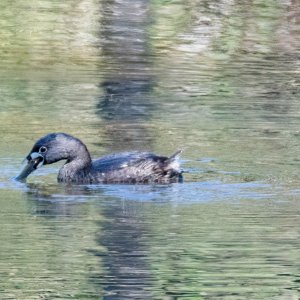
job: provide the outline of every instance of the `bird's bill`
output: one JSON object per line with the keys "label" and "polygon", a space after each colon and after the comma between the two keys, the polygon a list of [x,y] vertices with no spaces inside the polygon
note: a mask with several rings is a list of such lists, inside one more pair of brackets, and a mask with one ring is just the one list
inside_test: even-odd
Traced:
{"label": "bird's bill", "polygon": [[28,157],[30,158],[25,159],[27,160],[27,164],[25,165],[23,169],[17,177],[15,177],[15,180],[20,181],[26,181],[26,178],[34,171],[40,166],[43,164],[44,158],[40,155],[35,155],[37,156],[32,155]]}

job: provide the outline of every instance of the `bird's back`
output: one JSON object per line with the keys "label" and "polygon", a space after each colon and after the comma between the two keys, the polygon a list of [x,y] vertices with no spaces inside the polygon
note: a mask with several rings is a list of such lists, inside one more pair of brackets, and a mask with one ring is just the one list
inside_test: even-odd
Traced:
{"label": "bird's back", "polygon": [[181,152],[180,150],[170,157],[158,156],[149,152],[140,152],[136,151],[134,152],[125,152],[108,155],[96,160],[93,160],[92,167],[92,173],[93,181],[108,183],[168,183],[180,181],[182,177],[178,159]]}

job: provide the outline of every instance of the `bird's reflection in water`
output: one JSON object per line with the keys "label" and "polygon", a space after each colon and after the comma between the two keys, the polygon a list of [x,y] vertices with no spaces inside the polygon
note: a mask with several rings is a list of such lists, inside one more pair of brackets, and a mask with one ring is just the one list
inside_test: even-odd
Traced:
{"label": "bird's reflection in water", "polygon": [[[109,196],[99,187],[92,189],[88,186],[54,185],[28,184],[27,200],[31,202],[32,213],[42,219],[44,224],[55,218],[59,218],[59,222],[55,224],[55,231],[57,236],[64,235],[66,225],[68,229],[68,237],[65,242],[69,241],[79,249],[72,249],[76,255],[82,251],[99,259],[98,271],[86,275],[87,280],[94,285],[99,292],[104,295],[104,299],[151,299],[150,288],[151,276],[147,258],[148,250],[143,241],[149,230],[143,218],[143,204],[136,201],[125,201],[113,196]],[[78,241],[72,240],[72,236],[76,236],[76,230],[83,230],[75,226],[86,226],[86,231],[95,235],[92,239],[96,242],[97,248],[93,245],[83,245]],[[91,224],[90,219],[95,220],[90,230]],[[73,235],[69,230],[74,230]]]}
{"label": "bird's reflection in water", "polygon": [[[78,216],[82,214],[81,207],[86,204],[92,201],[97,196],[92,193],[87,187],[88,186],[57,184],[51,184],[31,183],[27,184],[27,199],[33,204],[32,209],[32,213],[37,216],[50,217],[74,217]],[[99,195],[101,190],[98,190]]]}

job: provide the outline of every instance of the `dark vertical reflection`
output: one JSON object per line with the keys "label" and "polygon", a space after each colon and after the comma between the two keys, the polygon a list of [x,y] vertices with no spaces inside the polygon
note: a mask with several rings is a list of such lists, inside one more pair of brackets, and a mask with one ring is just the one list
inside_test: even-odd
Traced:
{"label": "dark vertical reflection", "polygon": [[147,260],[147,250],[142,241],[147,232],[147,228],[138,213],[132,213],[130,204],[126,203],[127,209],[123,207],[119,201],[117,201],[118,205],[112,205],[104,207],[104,214],[107,220],[100,223],[101,233],[97,240],[100,245],[106,248],[106,253],[95,253],[95,255],[99,255],[102,259],[101,263],[103,268],[106,272],[105,277],[102,281],[105,295],[103,299],[151,299],[150,287],[151,277]]}
{"label": "dark vertical reflection", "polygon": [[150,95],[153,85],[153,77],[151,73],[151,57],[147,37],[147,29],[150,23],[149,4],[148,0],[124,0],[120,1],[105,1],[101,6],[102,13],[100,38],[101,42],[101,52],[102,62],[100,68],[104,78],[100,84],[104,94],[99,98],[99,102],[97,106],[97,112],[106,125],[106,133],[109,147],[114,150],[130,149],[137,148],[150,148],[151,140],[147,131],[147,125],[153,109]]}
{"label": "dark vertical reflection", "polygon": [[[154,84],[154,79],[151,72],[151,57],[148,43],[147,30],[150,23],[149,0],[122,0],[120,1],[103,1],[101,8],[101,30],[100,34],[102,62],[100,66],[100,71],[103,75],[101,85],[103,93],[98,100],[97,112],[105,126],[106,144],[108,151],[115,151],[129,149],[151,149],[152,138],[148,131],[149,121],[154,108],[152,103],[150,94]],[[104,299],[149,299],[150,297],[147,287],[149,287],[149,274],[144,248],[140,240],[146,230],[143,225],[136,217],[131,215],[125,216],[121,211],[120,207],[108,207],[102,211],[107,221],[100,224],[101,234],[97,240],[100,246],[105,248],[107,252],[102,258],[102,263],[107,273],[104,280],[102,280],[105,293]]]}

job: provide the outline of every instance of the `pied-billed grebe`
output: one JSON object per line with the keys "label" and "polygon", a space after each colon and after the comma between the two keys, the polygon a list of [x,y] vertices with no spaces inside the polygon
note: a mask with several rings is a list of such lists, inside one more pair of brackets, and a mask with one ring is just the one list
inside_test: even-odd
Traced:
{"label": "pied-billed grebe", "polygon": [[66,160],[66,162],[59,171],[58,178],[59,182],[83,184],[108,183],[168,183],[177,182],[182,180],[182,173],[178,161],[181,151],[178,151],[173,155],[169,157],[158,156],[148,152],[127,152],[108,155],[98,159],[92,160],[86,146],[78,139],[70,135],[63,133],[51,133],[38,140],[27,157],[27,164],[21,173],[15,179],[21,181],[25,181],[29,174],[42,165],[51,164],[61,160]]}

